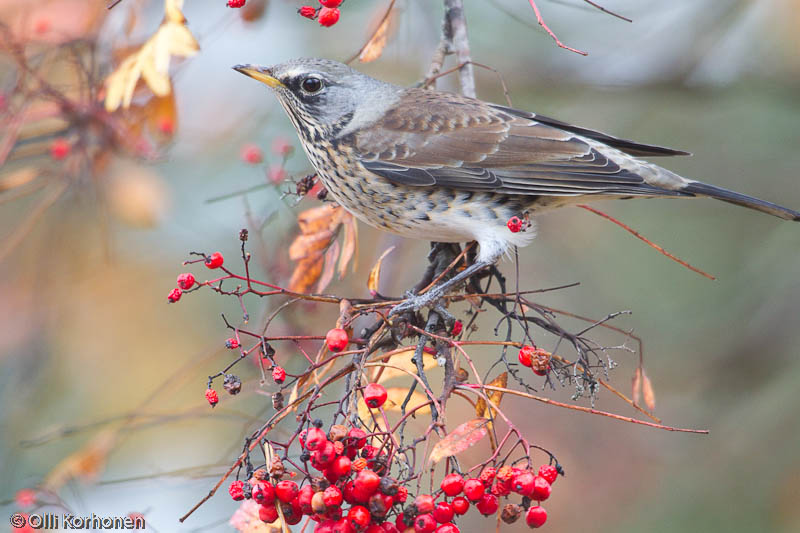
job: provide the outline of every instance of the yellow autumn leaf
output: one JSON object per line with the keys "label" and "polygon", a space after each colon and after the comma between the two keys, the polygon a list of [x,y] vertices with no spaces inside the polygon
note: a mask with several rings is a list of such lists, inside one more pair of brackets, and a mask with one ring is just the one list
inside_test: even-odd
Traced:
{"label": "yellow autumn leaf", "polygon": [[[392,367],[375,367],[373,376],[376,377],[380,373],[379,383],[384,383],[392,379],[400,377],[409,377],[409,374],[417,374],[416,364],[412,361],[416,348],[415,346],[411,346],[406,349],[395,353],[389,359],[382,362],[389,363]],[[426,372],[438,366],[435,356],[431,353],[423,352],[423,367]]]}
{"label": "yellow autumn leaf", "polygon": [[165,18],[158,30],[135,52],[124,60],[106,80],[106,92],[105,107],[110,113],[120,107],[126,108],[130,106],[138,80],[142,78],[155,95],[163,97],[171,93],[171,82],[169,76],[169,65],[172,57],[190,57],[200,49],[194,37],[185,25],[186,20],[180,10],[183,4],[183,0],[165,0]]}
{"label": "yellow autumn leaf", "polygon": [[[387,399],[382,407],[385,412],[400,412],[402,405],[409,393],[409,389],[404,387],[391,387],[387,389]],[[387,431],[384,421],[379,409],[370,409],[361,397],[358,402],[358,412],[359,416],[362,420],[367,421],[374,419],[381,431]],[[417,391],[413,391],[405,409],[408,412],[428,402],[427,396]],[[425,406],[416,411],[416,415],[430,413],[430,406]]]}

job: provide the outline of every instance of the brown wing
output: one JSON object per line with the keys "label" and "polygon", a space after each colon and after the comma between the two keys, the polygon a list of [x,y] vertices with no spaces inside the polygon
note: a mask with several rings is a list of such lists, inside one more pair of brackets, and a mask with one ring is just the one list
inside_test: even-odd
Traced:
{"label": "brown wing", "polygon": [[550,120],[541,120],[535,115],[450,94],[409,88],[398,105],[388,111],[379,122],[356,133],[354,141],[361,160],[367,169],[396,183],[412,186],[435,186],[473,191],[490,191],[507,194],[552,195],[611,194],[618,195],[679,195],[686,194],[649,185],[635,170],[636,164],[621,166],[584,138],[589,138],[630,153],[654,155],[670,155],[682,153],[659,147],[639,144]]}

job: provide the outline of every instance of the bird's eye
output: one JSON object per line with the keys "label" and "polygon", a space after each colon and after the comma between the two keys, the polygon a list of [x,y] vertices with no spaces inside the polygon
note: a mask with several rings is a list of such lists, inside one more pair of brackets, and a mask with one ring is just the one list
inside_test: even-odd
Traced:
{"label": "bird's eye", "polygon": [[319,92],[323,88],[323,84],[322,80],[316,77],[311,76],[304,79],[301,84],[302,89],[306,92],[311,94]]}

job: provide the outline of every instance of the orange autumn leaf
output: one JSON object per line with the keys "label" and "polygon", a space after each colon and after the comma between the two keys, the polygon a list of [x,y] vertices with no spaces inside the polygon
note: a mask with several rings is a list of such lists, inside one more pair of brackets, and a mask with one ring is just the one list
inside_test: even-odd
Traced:
{"label": "orange autumn leaf", "polygon": [[632,399],[634,405],[639,405],[641,399],[642,391],[642,375],[643,371],[641,367],[637,367],[637,368],[632,379]]}
{"label": "orange autumn leaf", "polygon": [[382,262],[386,256],[394,250],[396,246],[392,246],[383,252],[371,270],[368,277],[367,284],[368,289],[371,295],[374,296],[378,294]]}
{"label": "orange autumn leaf", "polygon": [[379,58],[387,44],[390,36],[393,24],[394,4],[394,0],[392,0],[388,8],[383,15],[376,29],[373,33],[369,40],[364,46],[359,53],[359,61],[364,62],[370,62]]}
{"label": "orange autumn leaf", "polygon": [[[289,284],[289,290],[295,292],[307,292],[316,284],[316,291],[321,293],[333,278],[338,259],[340,277],[344,275],[347,265],[352,259],[357,248],[357,236],[354,217],[340,207],[329,204],[303,211],[298,217],[298,224],[301,234],[295,238],[289,248],[290,259],[298,261]],[[341,246],[336,240],[341,231],[344,235]]]}
{"label": "orange autumn leaf", "polygon": [[77,479],[92,481],[96,479],[105,466],[108,455],[116,443],[117,429],[108,429],[98,433],[82,448],[67,457],[57,464],[44,480],[44,488],[51,491],[56,491],[70,480]]}
{"label": "orange autumn leaf", "polygon": [[[479,417],[483,417],[487,414],[487,410],[491,413],[491,417],[494,418],[495,409],[488,409],[488,405],[482,396],[478,400],[476,403],[476,415]],[[508,372],[503,372],[488,384],[488,386],[502,388],[506,388],[508,381]],[[499,406],[503,396],[503,391],[492,391],[488,393],[489,399],[494,406]]]}
{"label": "orange autumn leaf", "polygon": [[642,369],[642,389],[644,401],[649,410],[653,411],[655,408],[655,395],[653,387],[650,379]]}
{"label": "orange autumn leaf", "polygon": [[435,445],[430,455],[430,461],[437,464],[442,458],[453,456],[473,446],[487,435],[487,425],[489,421],[487,418],[476,418],[460,425]]}

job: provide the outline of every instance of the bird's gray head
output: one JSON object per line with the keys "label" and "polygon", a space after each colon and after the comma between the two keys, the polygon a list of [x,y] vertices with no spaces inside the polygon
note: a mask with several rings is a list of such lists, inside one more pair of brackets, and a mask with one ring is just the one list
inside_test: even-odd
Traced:
{"label": "bird's gray head", "polygon": [[236,65],[234,69],[267,85],[274,90],[284,108],[300,134],[311,140],[316,134],[326,137],[339,135],[363,126],[375,120],[391,105],[397,100],[397,94],[402,88],[380,81],[360,73],[341,63],[331,60],[312,58],[303,58],[288,61],[271,67],[263,67],[251,65]]}

